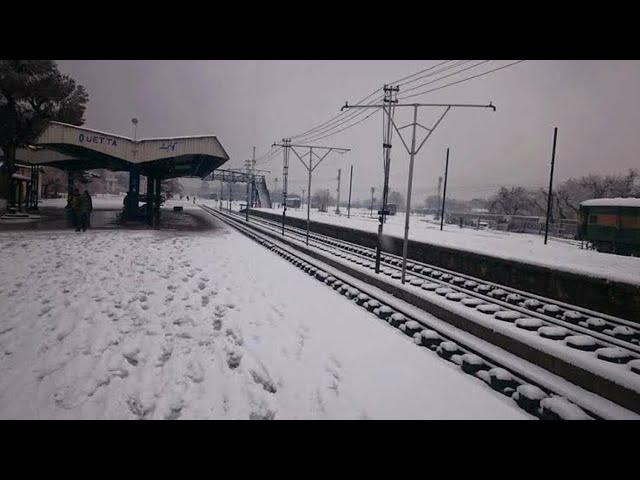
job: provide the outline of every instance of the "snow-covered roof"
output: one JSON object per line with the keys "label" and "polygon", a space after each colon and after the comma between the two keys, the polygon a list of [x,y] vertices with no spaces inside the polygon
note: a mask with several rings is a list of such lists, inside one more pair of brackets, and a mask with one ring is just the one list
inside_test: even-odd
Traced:
{"label": "snow-covered roof", "polygon": [[624,198],[618,197],[616,198],[606,198],[592,199],[584,201],[579,205],[584,206],[606,206],[629,207],[633,207],[640,208],[640,198],[630,197]]}
{"label": "snow-covered roof", "polygon": [[140,166],[143,174],[169,178],[181,176],[195,176],[203,178],[228,160],[229,156],[215,135],[201,135],[134,140],[130,138],[97,130],[51,121],[34,142],[37,149],[21,149],[21,155],[27,163],[49,165],[68,170],[103,168],[111,170],[130,170],[135,166]]}

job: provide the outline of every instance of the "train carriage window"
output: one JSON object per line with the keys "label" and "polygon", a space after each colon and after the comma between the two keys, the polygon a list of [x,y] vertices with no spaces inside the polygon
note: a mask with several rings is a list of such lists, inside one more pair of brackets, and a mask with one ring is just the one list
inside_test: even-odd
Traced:
{"label": "train carriage window", "polygon": [[589,223],[597,223],[597,215],[590,215],[589,218]]}

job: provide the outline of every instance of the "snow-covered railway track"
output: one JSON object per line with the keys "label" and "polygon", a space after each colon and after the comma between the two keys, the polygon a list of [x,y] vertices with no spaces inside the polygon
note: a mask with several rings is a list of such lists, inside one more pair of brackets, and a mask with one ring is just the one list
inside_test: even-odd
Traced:
{"label": "snow-covered railway track", "polygon": [[[640,333],[633,322],[577,306],[561,302],[438,267],[412,260],[407,263],[406,283],[427,290],[438,290],[438,288],[447,288],[451,291],[440,290],[441,295],[449,295],[455,301],[461,300],[457,293],[478,299],[484,303],[494,304],[517,313],[506,317],[524,329],[537,330],[543,328],[542,332],[552,338],[563,340],[569,338],[569,345],[578,349],[622,348],[632,352],[626,363],[640,358]],[[375,250],[364,246],[314,233],[309,236],[316,247],[370,269],[375,269]],[[387,265],[380,271],[391,278],[400,281],[402,258],[396,255],[385,253],[381,257],[381,262]],[[252,222],[256,221],[274,231],[281,232],[281,224],[267,219],[252,217]],[[285,231],[302,240],[305,236],[305,231],[299,228],[287,226]],[[536,318],[540,321],[528,321]]]}
{"label": "snow-covered railway track", "polygon": [[411,337],[414,342],[438,353],[441,357],[458,365],[463,371],[480,379],[496,390],[513,398],[523,409],[540,418],[639,418],[634,413],[602,397],[570,383],[561,377],[536,366],[527,361],[509,353],[427,314],[422,310],[390,296],[376,287],[349,275],[329,263],[319,262],[318,257],[299,252],[305,248],[292,247],[289,241],[284,241],[265,231],[263,226],[249,224],[235,217],[203,206],[204,210],[242,232],[339,292]]}

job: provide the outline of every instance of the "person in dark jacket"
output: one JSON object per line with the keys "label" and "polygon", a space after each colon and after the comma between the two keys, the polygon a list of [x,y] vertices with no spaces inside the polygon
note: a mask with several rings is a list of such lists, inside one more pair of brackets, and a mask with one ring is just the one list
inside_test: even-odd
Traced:
{"label": "person in dark jacket", "polygon": [[81,195],[77,189],[74,192],[73,209],[76,215],[77,219],[76,227],[76,231],[86,231],[88,224],[89,215],[92,207],[91,203],[91,199],[87,192]]}
{"label": "person in dark jacket", "polygon": [[74,221],[75,231],[78,232],[81,230],[82,222],[82,203],[83,201],[78,189],[74,189],[73,193],[73,197],[71,203],[74,217]]}
{"label": "person in dark jacket", "polygon": [[75,212],[73,208],[74,194],[72,190],[67,197],[67,203],[65,207],[67,221],[68,227],[76,227],[77,222]]}
{"label": "person in dark jacket", "polygon": [[91,223],[91,215],[93,208],[92,203],[92,199],[88,191],[89,190],[85,190],[83,199],[85,203],[86,203],[88,208],[86,220],[86,227],[90,229]]}

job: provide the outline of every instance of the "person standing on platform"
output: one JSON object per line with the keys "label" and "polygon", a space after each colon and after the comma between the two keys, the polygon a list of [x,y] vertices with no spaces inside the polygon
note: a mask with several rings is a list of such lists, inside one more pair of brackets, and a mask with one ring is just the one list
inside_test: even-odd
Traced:
{"label": "person standing on platform", "polygon": [[87,214],[86,227],[89,228],[91,227],[91,215],[93,208],[92,203],[92,199],[88,191],[89,190],[85,190],[83,200],[86,204],[88,208]]}
{"label": "person standing on platform", "polygon": [[68,227],[76,227],[76,221],[75,212],[73,206],[74,196],[73,191],[68,193],[67,200],[67,204],[65,207],[67,222]]}
{"label": "person standing on platform", "polygon": [[72,208],[74,215],[74,221],[75,231],[78,232],[81,230],[81,222],[82,208],[83,200],[80,194],[78,189],[74,189],[73,194],[72,204]]}

